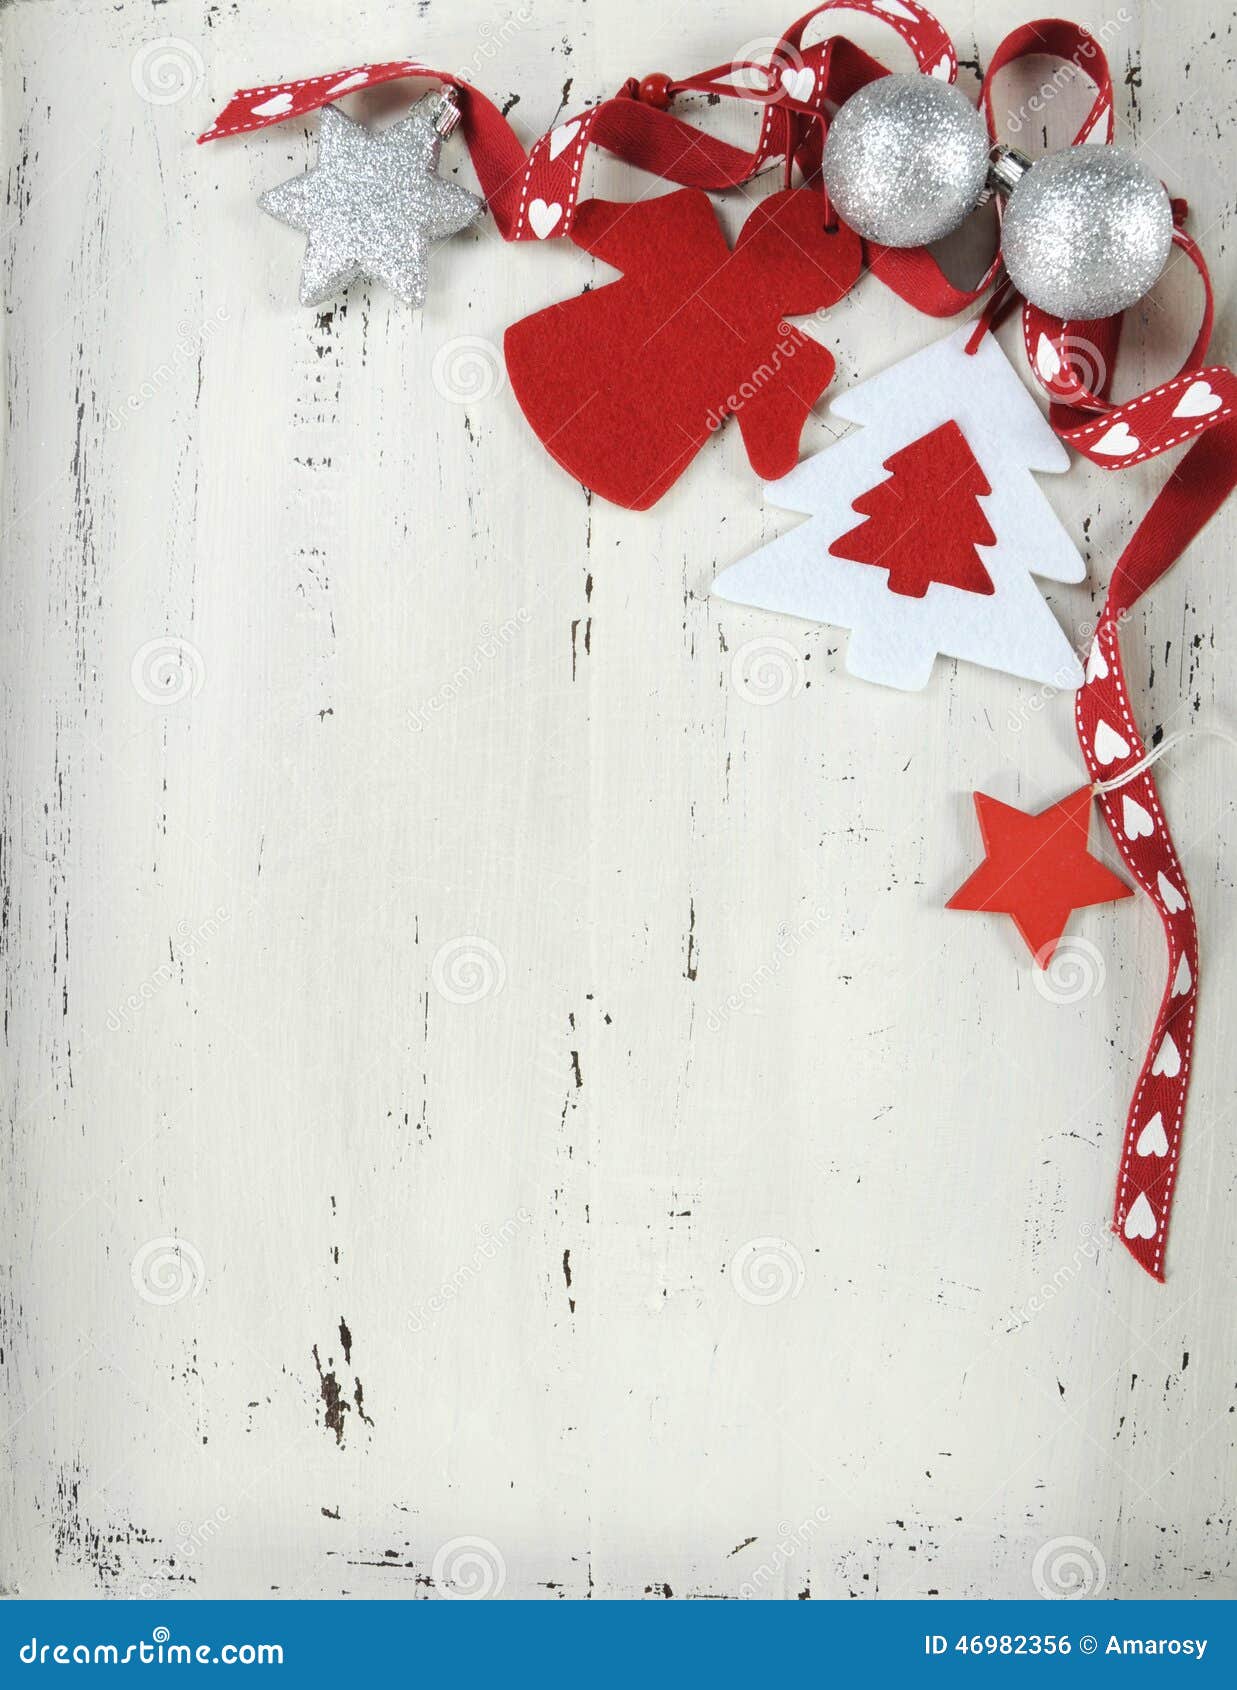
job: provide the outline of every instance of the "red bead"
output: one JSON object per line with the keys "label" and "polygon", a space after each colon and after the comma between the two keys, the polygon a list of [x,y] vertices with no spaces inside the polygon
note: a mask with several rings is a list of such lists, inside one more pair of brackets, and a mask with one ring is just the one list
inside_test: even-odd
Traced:
{"label": "red bead", "polygon": [[670,106],[672,95],[672,80],[664,73],[651,73],[640,80],[637,92],[637,100],[660,110],[666,110]]}

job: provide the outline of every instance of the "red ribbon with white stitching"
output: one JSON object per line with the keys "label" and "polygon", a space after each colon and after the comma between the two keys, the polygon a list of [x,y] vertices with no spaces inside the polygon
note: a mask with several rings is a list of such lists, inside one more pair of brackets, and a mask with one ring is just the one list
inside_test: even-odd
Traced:
{"label": "red ribbon with white stitching", "polygon": [[864,13],[892,27],[911,48],[922,71],[953,81],[957,56],[943,27],[917,0],[827,0],[790,26],[767,67],[733,63],[671,85],[669,91],[700,91],[753,101],[764,107],[756,145],[745,150],[710,135],[680,117],[637,99],[634,79],[618,95],[559,122],[526,153],[505,117],[482,92],[453,73],[410,59],[360,66],[320,76],[238,91],[199,141],[208,142],[300,118],[340,97],[395,80],[418,78],[436,80],[455,91],[464,139],[497,229],[508,240],[544,239],[569,234],[577,212],[586,150],[594,143],[637,167],[684,186],[718,190],[741,185],[770,162],[795,158],[818,143],[827,110],[886,68],[840,36],[802,47],[806,27],[818,15],[839,10]]}
{"label": "red ribbon with white stitching", "polygon": [[[868,14],[893,28],[910,47],[921,71],[952,83],[958,70],[955,50],[939,21],[915,0],[826,0],[789,26],[766,66],[734,63],[668,84],[668,93],[693,92],[751,100],[764,108],[758,137],[752,149],[736,147],[637,97],[638,84],[631,78],[620,94],[558,123],[526,153],[506,118],[481,91],[455,75],[410,58],[238,91],[200,141],[247,133],[304,116],[337,98],[396,80],[428,77],[455,90],[463,134],[497,228],[509,240],[545,239],[569,234],[578,208],[586,151],[592,143],[668,181],[714,191],[738,186],[778,159],[798,165],[806,180],[816,180],[830,111],[887,69],[842,35],[802,46],[808,27],[817,17],[839,11]],[[1096,325],[1064,322],[1026,304],[1023,329],[1031,368],[1053,401],[1050,418],[1060,436],[1101,468],[1116,469],[1164,452],[1237,413],[1237,377],[1221,366],[1201,368],[1213,311],[1209,277],[1200,251],[1178,226],[1174,246],[1200,271],[1205,291],[1204,319],[1195,345],[1178,376],[1147,393],[1113,406],[1102,396],[1089,367]],[[999,139],[993,83],[1000,72],[1023,57],[1049,55],[1074,64],[1095,85],[1094,99],[1071,144],[1113,139],[1113,97],[1110,71],[1100,41],[1082,26],[1059,18],[1021,25],[999,44],[984,78],[980,97],[991,137]],[[1000,273],[999,252],[974,288],[956,288],[927,249],[898,250],[864,243],[872,272],[916,308],[934,316],[953,316],[979,300]],[[1175,202],[1179,224],[1185,203]]]}
{"label": "red ribbon with white stitching", "polygon": [[[1158,911],[1168,945],[1168,980],[1128,1116],[1113,1212],[1113,1228],[1137,1262],[1161,1281],[1190,1073],[1198,986],[1198,935],[1190,892],[1149,770],[1144,770],[1098,799],[1121,857]],[[1075,704],[1078,739],[1093,780],[1112,782],[1146,754],[1128,695],[1118,635],[1122,618],[1173,563],[1237,484],[1237,421],[1230,420],[1192,446],[1157,497],[1116,565]]]}
{"label": "red ribbon with white stitching", "polygon": [[1237,375],[1223,366],[1202,366],[1215,317],[1210,277],[1200,250],[1179,226],[1174,231],[1174,248],[1197,269],[1204,287],[1204,312],[1198,335],[1179,372],[1167,382],[1128,401],[1113,405],[1102,396],[1104,370],[1098,354],[1097,325],[1054,319],[1028,302],[1023,307],[1023,333],[1028,362],[1051,397],[1050,419],[1060,438],[1105,470],[1123,468],[1173,448],[1237,415]]}
{"label": "red ribbon with white stitching", "polygon": [[[1117,469],[1158,455],[1199,436],[1152,505],[1115,567],[1075,704],[1079,745],[1094,781],[1113,781],[1146,754],[1126,684],[1118,633],[1124,616],[1176,560],[1237,483],[1237,377],[1227,368],[1203,365],[1215,317],[1212,289],[1203,255],[1182,228],[1187,207],[1174,200],[1174,265],[1182,256],[1195,266],[1204,287],[1201,327],[1181,369],[1169,382],[1117,404],[1108,398],[1121,330],[1121,318],[1081,323],[1063,321],[1023,302],[1023,339],[1030,368],[1050,396],[1049,418],[1059,438],[1105,469]],[[1128,1115],[1113,1209],[1113,1228],[1136,1261],[1157,1280],[1162,1280],[1192,1055],[1198,980],[1198,934],[1189,888],[1149,769],[1098,798],[1119,854],[1160,915],[1169,949],[1166,986]],[[1057,20],[1013,32],[1002,44],[985,77],[983,101],[991,133],[996,134],[991,82],[998,71],[1024,53],[1053,52],[1077,65],[1095,83],[1095,98],[1073,142],[1113,138],[1112,87],[1106,59],[1097,41],[1080,27]]]}
{"label": "red ribbon with white stitching", "polygon": [[[1169,275],[1182,257],[1195,267],[1204,285],[1204,312],[1198,335],[1179,373],[1156,389],[1114,405],[1104,395],[1104,369],[1096,351],[1102,325],[1057,319],[1026,301],[1023,311],[1024,342],[1030,368],[1051,398],[1050,421],[1061,439],[1103,469],[1118,469],[1168,451],[1237,414],[1237,375],[1222,366],[1202,367],[1211,332],[1214,309],[1209,273],[1200,250],[1184,231],[1185,202],[1174,201],[1174,256],[1169,260]],[[1092,102],[1070,143],[1112,142],[1114,129],[1112,78],[1102,45],[1085,27],[1058,18],[1022,25],[1000,42],[982,83],[981,104],[992,140],[1003,140],[994,94],[995,77],[1022,57],[1047,55],[1075,65],[1095,86]],[[873,272],[909,303],[932,316],[952,316],[977,302],[1000,274],[999,251],[976,286],[960,289],[950,282],[928,249],[894,250],[867,243],[867,256]]]}
{"label": "red ribbon with white stitching", "polygon": [[[1065,322],[1023,302],[1023,335],[1030,368],[1050,396],[1050,421],[1059,437],[1104,469],[1122,469],[1198,437],[1147,514],[1115,568],[1076,702],[1076,725],[1083,755],[1094,781],[1112,780],[1139,762],[1145,751],[1128,696],[1118,635],[1122,617],[1172,564],[1231,491],[1237,479],[1237,377],[1225,367],[1204,365],[1215,307],[1203,254],[1182,228],[1187,206],[1174,201],[1174,248],[1196,268],[1204,288],[1203,322],[1181,369],[1169,382],[1115,405],[1108,397],[1122,319],[1082,323]],[[1164,1259],[1190,1073],[1198,980],[1197,928],[1190,895],[1150,770],[1144,770],[1118,789],[1100,795],[1101,807],[1121,857],[1159,912],[1169,946],[1167,983],[1128,1116],[1113,1210],[1113,1228],[1135,1260],[1158,1281],[1164,1278]],[[981,99],[991,136],[998,139],[993,83],[997,73],[1023,55],[1050,53],[1073,63],[1092,80],[1096,93],[1072,144],[1113,139],[1112,85],[1105,55],[1097,40],[1079,25],[1049,19],[1012,32],[999,47],[984,79]],[[898,253],[870,247],[868,260],[876,273],[909,302],[932,314],[950,315],[978,300],[1000,273],[999,254],[974,290],[956,289],[927,250]],[[1003,307],[1000,288],[989,311]]]}

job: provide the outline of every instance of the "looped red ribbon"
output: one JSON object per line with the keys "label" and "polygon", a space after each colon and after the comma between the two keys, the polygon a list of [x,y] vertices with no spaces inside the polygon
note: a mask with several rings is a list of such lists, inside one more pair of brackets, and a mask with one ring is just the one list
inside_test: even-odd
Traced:
{"label": "looped red ribbon", "polygon": [[[1209,273],[1200,249],[1179,226],[1173,233],[1174,250],[1195,267],[1203,284],[1204,308],[1197,338],[1176,375],[1152,390],[1115,405],[1104,398],[1105,361],[1101,350],[1104,340],[1094,323],[1074,323],[1054,318],[1027,302],[1023,310],[1023,335],[1028,362],[1051,399],[1050,420],[1059,437],[1099,466],[1111,470],[1137,463],[1171,449],[1237,415],[1237,376],[1224,366],[1203,366],[1213,327],[1214,303]],[[1170,257],[1169,270],[1178,260]]]}
{"label": "looped red ribbon", "polygon": [[672,83],[673,90],[698,91],[757,102],[764,108],[758,139],[749,150],[719,139],[673,113],[632,97],[631,81],[622,93],[561,121],[525,151],[505,117],[481,91],[454,74],[411,59],[359,66],[326,75],[238,91],[199,141],[206,142],[299,118],[344,95],[400,79],[429,78],[454,89],[461,116],[461,129],[497,229],[508,240],[545,239],[569,234],[578,208],[585,154],[592,143],[645,170],[680,185],[716,191],[739,186],[776,158],[789,161],[805,147],[808,133],[823,131],[827,105],[835,105],[886,68],[849,42],[835,36],[803,48],[805,29],[819,15],[840,10],[864,13],[889,25],[909,44],[921,69],[953,81],[957,56],[941,24],[915,0],[827,0],[791,25],[774,51],[763,86],[755,66],[739,62]]}
{"label": "looped red ribbon", "polygon": [[[1106,400],[1097,324],[1063,321],[1024,301],[1023,318],[1024,339],[1030,368],[1051,399],[1050,423],[1063,440],[1104,469],[1116,469],[1153,457],[1226,420],[1237,410],[1237,377],[1223,366],[1202,367],[1212,329],[1213,301],[1208,268],[1198,247],[1179,225],[1174,232],[1174,246],[1198,270],[1204,289],[1204,314],[1197,338],[1177,375],[1153,390],[1115,405]],[[1003,139],[993,92],[997,76],[1022,57],[1048,55],[1073,64],[1094,84],[1094,97],[1070,144],[1111,142],[1115,130],[1111,73],[1101,44],[1085,27],[1062,19],[1047,19],[1016,28],[998,46],[983,80],[980,101],[993,142]],[[952,284],[929,249],[897,250],[867,243],[868,264],[875,274],[910,304],[932,316],[952,316],[976,303],[1000,275],[999,248],[981,279],[970,289]],[[1184,202],[1175,202],[1178,225],[1184,218]]]}
{"label": "looped red ribbon", "polygon": [[[1049,419],[1060,438],[1106,469],[1120,468],[1162,453],[1200,434],[1152,505],[1114,568],[1074,707],[1080,749],[1094,782],[1110,782],[1136,766],[1145,753],[1124,671],[1119,635],[1125,615],[1173,564],[1237,484],[1237,378],[1224,367],[1203,367],[1215,313],[1209,274],[1202,254],[1183,228],[1186,205],[1174,201],[1174,264],[1184,255],[1202,279],[1204,302],[1200,329],[1178,375],[1148,392],[1114,405],[1110,400],[1123,318],[1071,324],[1023,302],[1023,339],[1030,367],[1050,397]],[[1191,1068],[1199,972],[1198,931],[1189,889],[1151,771],[1146,769],[1098,799],[1121,859],[1157,909],[1168,945],[1167,978],[1152,1034],[1128,1112],[1113,1209],[1113,1229],[1130,1254],[1153,1277],[1162,1280]],[[1053,52],[1087,72],[1097,91],[1073,143],[1113,138],[1112,86],[1103,49],[1083,28],[1058,20],[1016,31],[1001,44],[984,80],[983,103],[991,134],[997,134],[991,84],[997,73],[1024,53]]]}
{"label": "looped red ribbon", "polygon": [[[299,118],[343,95],[404,78],[429,78],[454,89],[474,166],[498,230],[509,240],[534,240],[569,235],[578,210],[586,151],[594,144],[668,181],[713,191],[736,187],[777,159],[817,183],[829,112],[887,68],[842,35],[803,46],[808,27],[819,17],[841,11],[866,14],[892,27],[909,46],[921,71],[952,83],[958,67],[954,48],[942,26],[917,0],[826,0],[787,28],[764,67],[737,62],[674,81],[669,89],[749,100],[763,109],[759,135],[749,150],[721,140],[674,113],[639,99],[633,79],[619,95],[561,121],[525,151],[506,118],[481,91],[455,75],[411,58],[239,91],[199,140],[214,140]],[[1237,414],[1237,377],[1221,366],[1202,367],[1213,317],[1210,281],[1202,254],[1180,227],[1174,243],[1202,277],[1205,299],[1203,326],[1180,372],[1155,390],[1113,406],[1103,396],[1095,368],[1095,325],[1063,322],[1028,304],[1024,307],[1024,336],[1031,369],[1052,400],[1052,425],[1064,440],[1105,469],[1121,468],[1169,449]],[[1113,139],[1112,79],[1102,45],[1085,27],[1059,18],[1019,26],[1000,43],[984,77],[980,97],[991,137],[999,139],[993,83],[1000,73],[1022,57],[1048,55],[1072,63],[1092,81],[1096,93],[1072,144]],[[933,316],[953,316],[977,302],[1001,273],[999,250],[976,285],[962,289],[949,281],[929,249],[893,249],[865,243],[872,273],[917,309]]]}

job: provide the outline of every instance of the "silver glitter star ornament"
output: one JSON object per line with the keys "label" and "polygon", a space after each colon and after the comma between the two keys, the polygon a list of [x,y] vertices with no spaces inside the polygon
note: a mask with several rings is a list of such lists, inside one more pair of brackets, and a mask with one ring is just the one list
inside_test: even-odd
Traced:
{"label": "silver glitter star ornament", "polygon": [[484,209],[484,202],[455,184],[440,180],[436,170],[446,116],[455,109],[440,95],[428,95],[406,117],[383,132],[371,131],[328,104],[321,112],[318,166],[262,194],[261,209],[308,234],[299,297],[307,307],[322,304],[359,276],[382,282],[407,304],[419,308],[425,299],[429,253],[432,245],[468,226]]}

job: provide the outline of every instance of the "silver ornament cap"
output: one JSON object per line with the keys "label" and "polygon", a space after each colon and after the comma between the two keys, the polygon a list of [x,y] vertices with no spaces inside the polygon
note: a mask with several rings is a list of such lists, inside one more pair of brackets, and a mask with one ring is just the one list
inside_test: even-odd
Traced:
{"label": "silver ornament cap", "polygon": [[839,109],[830,125],[823,155],[823,174],[826,190],[843,221],[863,237],[889,247],[908,248],[938,240],[959,226],[978,204],[986,188],[990,143],[983,117],[956,86],[921,74],[878,77],[850,97]]}
{"label": "silver ornament cap", "polygon": [[1172,207],[1164,186],[1147,167],[1125,150],[1110,144],[1084,144],[1038,159],[1013,188],[1006,205],[1002,227],[1002,252],[1006,269],[1017,290],[1037,307],[1061,319],[1086,321],[1112,316],[1134,304],[1150,290],[1161,273],[1172,245]]}

